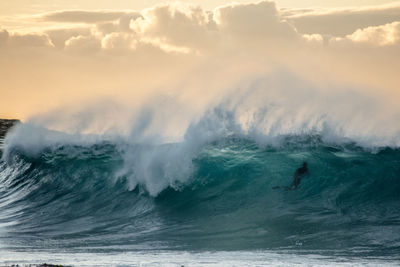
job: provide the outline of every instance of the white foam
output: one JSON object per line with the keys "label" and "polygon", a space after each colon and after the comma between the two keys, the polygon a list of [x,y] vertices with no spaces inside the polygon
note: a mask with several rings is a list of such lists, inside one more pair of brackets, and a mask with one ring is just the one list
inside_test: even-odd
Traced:
{"label": "white foam", "polygon": [[[192,160],[205,144],[226,136],[233,135],[241,136],[255,140],[259,145],[279,145],[285,135],[320,135],[324,141],[340,143],[352,141],[363,147],[372,148],[385,146],[400,147],[400,125],[398,121],[399,109],[385,103],[385,99],[347,88],[318,88],[286,72],[272,74],[241,82],[236,89],[222,90],[219,103],[210,100],[207,105],[197,106],[189,102],[183,103],[179,97],[155,97],[146,101],[140,106],[130,109],[122,109],[123,116],[108,116],[107,109],[103,109],[86,107],[75,112],[67,112],[70,116],[63,115],[58,119],[57,114],[36,116],[27,122],[16,127],[6,136],[4,158],[8,157],[10,151],[16,147],[28,155],[33,156],[39,155],[43,149],[63,145],[89,145],[106,140],[115,143],[120,150],[125,164],[116,177],[128,177],[131,189],[141,184],[151,195],[156,195],[168,186],[177,187],[188,180],[193,169]],[[90,131],[92,125],[99,125],[99,120],[110,127],[100,127],[102,131]],[[125,128],[117,127],[113,130],[113,125],[123,125],[120,120],[125,121]],[[78,116],[86,111],[91,115],[85,116]],[[74,124],[72,132],[67,128]],[[101,107],[108,107],[101,101]],[[114,108],[110,114],[116,114]],[[63,121],[67,122],[63,130]]]}
{"label": "white foam", "polygon": [[0,263],[7,265],[17,264],[21,265],[50,263],[71,266],[174,266],[279,266],[283,267],[290,266],[323,266],[327,267],[334,266],[350,266],[354,267],[385,266],[398,266],[398,261],[388,259],[339,257],[333,256],[329,257],[316,254],[300,255],[292,253],[279,253],[267,251],[244,251],[222,252],[198,252],[200,253],[181,251],[155,251],[112,253],[84,253],[40,252],[24,252],[4,251],[5,253],[0,254]]}

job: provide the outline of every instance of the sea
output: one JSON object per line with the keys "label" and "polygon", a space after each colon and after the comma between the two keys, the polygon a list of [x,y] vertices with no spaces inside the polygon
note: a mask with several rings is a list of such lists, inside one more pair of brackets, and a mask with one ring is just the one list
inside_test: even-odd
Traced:
{"label": "sea", "polygon": [[[367,146],[353,139],[344,138],[328,139],[321,132],[291,133],[262,139],[239,131],[216,131],[220,127],[208,128],[189,127],[182,140],[171,142],[152,142],[125,137],[73,134],[52,130],[27,122],[15,126],[2,142],[0,168],[0,266],[39,264],[46,263],[74,266],[400,266],[400,149],[396,146],[385,145]],[[291,186],[294,173],[305,161],[308,165],[308,174],[301,177],[301,183],[297,189],[286,191],[285,186]]]}

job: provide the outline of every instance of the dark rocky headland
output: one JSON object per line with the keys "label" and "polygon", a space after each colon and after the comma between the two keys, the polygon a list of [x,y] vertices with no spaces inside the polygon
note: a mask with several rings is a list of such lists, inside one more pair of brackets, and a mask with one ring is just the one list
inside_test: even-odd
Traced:
{"label": "dark rocky headland", "polygon": [[21,123],[21,121],[14,119],[0,119],[0,139],[3,139],[5,136],[8,130],[14,126],[15,125],[19,123]]}

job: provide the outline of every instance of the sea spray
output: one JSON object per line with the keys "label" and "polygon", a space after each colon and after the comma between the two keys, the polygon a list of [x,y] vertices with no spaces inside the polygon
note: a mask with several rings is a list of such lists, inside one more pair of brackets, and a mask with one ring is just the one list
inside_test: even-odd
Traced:
{"label": "sea spray", "polygon": [[[286,136],[279,147],[270,146],[260,147],[250,139],[232,135],[210,141],[196,148],[196,153],[190,154],[191,167],[187,170],[183,156],[171,157],[180,154],[185,145],[167,144],[151,147],[125,144],[127,154],[116,144],[105,142],[89,145],[66,145],[43,151],[36,157],[27,156],[20,150],[15,150],[13,163],[1,162],[2,225],[1,240],[5,246],[35,249],[42,249],[50,244],[54,247],[76,251],[143,249],[149,248],[195,250],[202,249],[225,250],[272,249],[298,249],[301,242],[301,249],[330,251],[335,250],[348,255],[396,255],[400,240],[398,218],[400,214],[398,192],[400,188],[399,176],[400,170],[399,159],[400,153],[397,149],[385,148],[372,153],[354,144],[333,145],[324,143],[320,136]],[[293,172],[305,161],[309,163],[310,177],[303,179],[298,189],[291,191],[272,190],[273,186],[291,184]],[[135,157],[140,158],[130,162]]]}
{"label": "sea spray", "polygon": [[[63,130],[61,121],[53,128],[56,115],[31,119],[17,126],[7,134],[0,169],[1,186],[0,197],[1,243],[10,248],[27,249],[43,249],[51,247],[75,251],[155,249],[210,250],[296,249],[332,251],[350,255],[398,255],[400,238],[398,219],[400,215],[398,193],[400,189],[399,140],[399,125],[395,119],[398,110],[383,106],[382,99],[360,94],[350,89],[319,89],[300,81],[292,87],[280,86],[281,80],[278,75],[278,82],[270,77],[261,77],[236,90],[232,88],[222,101],[170,117],[173,124],[178,126],[176,131],[162,132],[163,126],[168,125],[169,118],[164,111],[174,104],[156,105],[150,101],[135,110],[123,131],[88,132],[87,117],[82,125],[77,116],[73,116],[82,126],[82,132]],[[276,185],[291,185],[294,171],[305,161],[309,164],[310,177],[303,179],[298,189],[290,191],[271,190]]]}

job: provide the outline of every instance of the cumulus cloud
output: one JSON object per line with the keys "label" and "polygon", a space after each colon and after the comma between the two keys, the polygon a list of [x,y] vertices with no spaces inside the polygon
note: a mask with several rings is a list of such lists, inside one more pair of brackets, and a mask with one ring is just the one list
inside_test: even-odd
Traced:
{"label": "cumulus cloud", "polygon": [[31,33],[25,34],[11,33],[11,34],[6,30],[1,30],[0,33],[0,45],[5,45],[9,47],[52,47],[54,46],[50,39],[48,35],[43,33]]}
{"label": "cumulus cloud", "polygon": [[53,29],[45,31],[45,32],[49,37],[54,46],[61,49],[65,48],[65,42],[71,38],[73,37],[82,36],[86,36],[91,34],[91,27],[81,27],[77,28],[61,28]]}
{"label": "cumulus cloud", "polygon": [[297,33],[295,28],[281,18],[275,3],[267,1],[263,1],[252,4],[233,4],[219,7],[210,12],[204,10],[197,6],[182,4],[167,4],[159,5],[149,9],[144,10],[137,19],[131,20],[130,25],[130,29],[135,33],[138,38],[161,48],[166,51],[185,52],[191,51],[196,52],[204,50],[213,50],[217,48],[223,47],[229,43],[240,44],[269,40],[271,42],[275,40],[288,39],[295,39],[300,37]]}
{"label": "cumulus cloud", "polygon": [[215,10],[215,18],[219,28],[222,31],[227,31],[234,34],[247,35],[252,35],[274,37],[292,37],[296,35],[295,29],[282,19],[278,12],[277,8],[274,2],[263,1],[255,4],[235,4],[222,7]]}
{"label": "cumulus cloud", "polygon": [[101,43],[99,39],[98,39],[94,36],[84,36],[80,35],[78,36],[72,37],[65,42],[65,49],[68,50],[86,52],[84,53],[91,52],[95,52],[101,49]]}
{"label": "cumulus cloud", "polygon": [[133,37],[133,35],[128,33],[124,33],[114,32],[113,33],[107,34],[101,41],[101,46],[103,49],[110,50],[120,50],[131,49],[135,49],[137,44],[137,39]]}
{"label": "cumulus cloud", "polygon": [[[399,21],[374,25],[380,20],[371,19],[372,24],[364,27],[355,19],[363,17],[360,21],[367,24],[368,18],[383,17],[393,11],[393,20],[397,13],[395,6],[344,11],[333,10],[323,15],[314,10],[302,11],[282,11],[271,1],[262,1],[248,4],[231,4],[218,7],[211,11],[204,10],[198,6],[178,3],[160,4],[141,11],[63,11],[48,13],[40,16],[43,23],[56,22],[53,28],[35,32],[19,32],[0,30],[0,69],[6,78],[2,80],[3,97],[0,102],[3,107],[11,99],[21,98],[25,94],[30,103],[17,103],[9,110],[25,110],[48,106],[38,104],[44,102],[55,104],[92,98],[113,96],[122,99],[137,99],[159,92],[169,95],[178,95],[183,102],[195,99],[190,105],[196,107],[208,101],[217,101],[225,89],[239,86],[243,82],[278,69],[285,69],[322,88],[330,88],[329,83],[346,84],[372,91],[369,87],[379,88],[383,92],[396,92],[399,83],[397,71],[400,67],[400,55],[394,47],[399,43]],[[327,16],[334,19],[340,32],[316,30],[302,28],[298,22],[302,19],[322,19]],[[346,26],[339,23],[341,16],[349,16],[353,22]],[[327,28],[322,20],[315,23]],[[346,35],[335,36],[337,32]],[[34,47],[34,51],[27,48]]]}
{"label": "cumulus cloud", "polygon": [[127,48],[134,50],[138,44],[154,46],[165,52],[176,52],[180,53],[197,52],[204,50],[212,50],[224,43],[232,42],[231,38],[235,38],[236,43],[248,43],[266,40],[271,41],[285,39],[295,39],[301,37],[293,26],[286,22],[273,2],[263,1],[258,3],[246,4],[234,4],[222,6],[210,11],[204,10],[198,6],[178,3],[156,5],[141,12],[131,11],[60,11],[43,14],[38,17],[44,21],[71,23],[85,23],[89,26],[51,29],[46,31],[56,48],[77,49],[80,44],[85,51],[89,47],[98,49],[99,45],[106,50]]}
{"label": "cumulus cloud", "polygon": [[206,42],[209,38],[209,30],[211,29],[210,22],[206,13],[200,7],[185,5],[160,5],[142,12],[143,17],[131,21],[130,28],[135,32],[146,38],[150,38],[166,44],[178,46],[191,47],[196,47]]}
{"label": "cumulus cloud", "polygon": [[[198,6],[179,3],[173,3],[157,5],[139,12],[135,11],[88,11],[72,10],[51,12],[38,16],[41,20],[45,21],[69,23],[85,23],[87,26],[62,26],[39,33],[10,33],[4,29],[0,33],[0,44],[8,44],[12,46],[44,46],[83,52],[122,50],[134,52],[139,47],[157,48],[164,53],[207,53],[230,49],[256,49],[271,53],[271,44],[277,43],[281,52],[283,46],[324,45],[338,43],[368,44],[382,46],[397,43],[398,39],[398,22],[374,26],[374,24],[389,20],[400,19],[400,4],[394,4],[375,7],[325,10],[279,10],[274,2],[264,1],[255,3],[239,4],[231,4],[218,7],[211,11],[204,10]],[[308,24],[323,28],[318,29],[306,28]],[[343,36],[336,36],[344,33],[348,33]],[[253,44],[258,44],[257,49]]]}
{"label": "cumulus cloud", "polygon": [[373,27],[368,27],[363,29],[359,29],[352,34],[347,36],[347,39],[357,43],[361,43],[373,45],[378,46],[389,46],[394,45],[400,43],[400,22],[394,22],[389,24]]}

